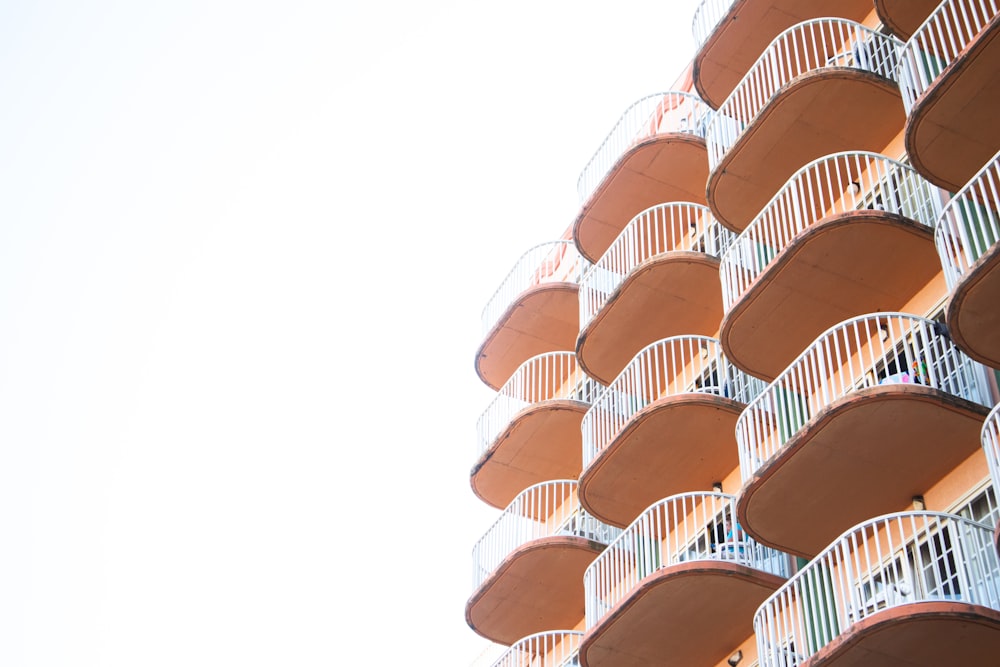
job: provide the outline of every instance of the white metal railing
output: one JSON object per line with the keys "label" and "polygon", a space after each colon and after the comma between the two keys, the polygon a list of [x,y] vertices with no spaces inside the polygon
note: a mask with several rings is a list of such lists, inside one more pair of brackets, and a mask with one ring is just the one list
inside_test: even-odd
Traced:
{"label": "white metal railing", "polygon": [[733,91],[709,122],[706,137],[710,169],[714,170],[728,151],[780,88],[801,75],[821,69],[846,67],[874,73],[895,82],[898,53],[903,44],[897,39],[847,19],[822,18],[802,22],[784,31],[774,39]]}
{"label": "white metal railing", "polygon": [[704,137],[707,123],[713,112],[710,107],[694,94],[682,92],[662,92],[647,96],[632,104],[624,113],[584,168],[578,179],[577,190],[582,202],[586,202],[594,192],[613,166],[627,149],[643,140],[665,133],[681,133]]}
{"label": "white metal railing", "polygon": [[473,548],[473,576],[474,588],[480,587],[485,581],[515,549],[534,540],[560,535],[574,535],[607,544],[619,534],[620,530],[602,523],[585,511],[579,503],[576,480],[557,480],[536,484],[522,491],[507,507],[500,516]]}
{"label": "white metal railing", "polygon": [[905,110],[909,113],[916,101],[942,73],[977,37],[997,14],[1000,4],[995,0],[944,0],[913,34],[902,48],[899,69],[899,83]]}
{"label": "white metal railing", "polygon": [[788,576],[788,557],[781,552],[759,544],[743,532],[736,520],[736,497],[727,494],[697,492],[676,495],[654,503],[630,524],[586,570],[584,576],[586,626],[589,630],[618,603],[629,596],[643,578],[663,568],[689,561],[730,561],[781,576]]}
{"label": "white metal railing", "polygon": [[932,229],[942,209],[942,193],[908,166],[879,154],[867,152],[841,152],[815,160],[797,171],[723,254],[720,267],[724,309],[728,311],[784,249],[802,232],[824,217],[845,213],[862,208],[880,209],[907,217]]}
{"label": "white metal railing", "polygon": [[945,207],[935,230],[935,240],[938,253],[941,260],[948,289],[953,290],[971,266],[1000,240],[1000,213],[996,210],[1000,204],[1000,153],[997,153],[964,188],[957,193]]}
{"label": "white metal railing", "polygon": [[540,284],[556,282],[577,283],[588,263],[579,254],[573,241],[561,240],[538,245],[530,249],[522,255],[500,285],[485,307],[482,314],[483,334],[488,333],[520,295],[530,288]]}
{"label": "white metal railing", "polygon": [[584,373],[578,364],[575,352],[552,352],[536,356],[523,363],[503,386],[477,422],[477,457],[486,452],[496,439],[521,411],[532,406],[551,400],[575,400],[590,404],[598,389],[598,384]]}
{"label": "white metal railing", "polygon": [[1000,499],[1000,403],[993,409],[987,417],[981,431],[981,440],[990,473],[995,496]]}
{"label": "white metal railing", "polygon": [[492,663],[492,667],[567,667],[579,664],[573,661],[577,658],[583,633],[575,631],[552,631],[533,634],[518,641],[509,647],[499,659]]}
{"label": "white metal railing", "polygon": [[702,252],[718,258],[736,236],[717,222],[708,207],[690,203],[665,203],[648,208],[634,217],[623,230],[597,263],[590,267],[580,280],[580,325],[581,331],[591,321],[629,274],[645,261],[669,252],[680,251]]}
{"label": "white metal railing", "polygon": [[811,345],[744,410],[737,421],[736,432],[742,479],[745,483],[766,462],[781,450],[787,441],[819,411],[845,395],[876,385],[903,383],[922,384],[988,407],[991,403],[982,365],[968,358],[948,336],[943,325],[922,317],[901,313],[876,313],[850,319],[827,330]]}
{"label": "white metal railing", "polygon": [[664,339],[651,344],[642,349],[610,385],[597,397],[583,418],[581,427],[583,436],[583,463],[584,469],[605,449],[609,446],[626,425],[641,410],[654,402],[673,395],[688,393],[709,393],[731,398],[742,403],[748,403],[765,388],[766,383],[745,373],[730,363],[716,339],[703,336],[679,336]]}
{"label": "white metal railing", "polygon": [[758,608],[753,621],[761,667],[789,667],[800,664],[863,619],[899,605],[927,601],[959,601],[1000,610],[1000,568],[992,541],[992,528],[954,515],[930,512],[902,512],[873,519],[848,531],[789,580]]}
{"label": "white metal railing", "polygon": [[703,0],[695,11],[692,21],[692,30],[695,41],[699,49],[704,45],[708,38],[719,24],[728,14],[733,5],[736,4],[736,0]]}

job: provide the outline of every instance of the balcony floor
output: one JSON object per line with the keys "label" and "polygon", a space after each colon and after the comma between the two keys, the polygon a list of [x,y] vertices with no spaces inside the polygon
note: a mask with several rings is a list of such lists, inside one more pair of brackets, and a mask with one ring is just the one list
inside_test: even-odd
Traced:
{"label": "balcony floor", "polygon": [[904,41],[908,39],[931,13],[940,5],[940,0],[874,0],[875,8],[878,15],[883,24],[895,35]]}
{"label": "balcony floor", "polygon": [[950,332],[956,343],[971,357],[993,368],[1000,368],[1000,271],[1000,244],[994,246],[976,262],[953,291],[946,316]]}

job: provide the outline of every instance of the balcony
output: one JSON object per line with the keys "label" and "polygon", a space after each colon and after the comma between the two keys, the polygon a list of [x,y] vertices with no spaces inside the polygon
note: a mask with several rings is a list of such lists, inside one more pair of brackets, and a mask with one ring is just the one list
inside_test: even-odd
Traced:
{"label": "balcony", "polygon": [[593,263],[602,256],[630,219],[643,210],[662,202],[683,201],[705,204],[705,184],[708,174],[705,146],[705,128],[712,112],[710,108],[694,95],[678,92],[665,92],[645,97],[634,104],[624,113],[582,172],[578,180],[578,190],[583,206],[573,226],[573,237],[581,254]]}
{"label": "balcony", "polygon": [[735,236],[716,223],[707,207],[688,203],[669,203],[647,209],[632,219],[599,261],[588,269],[580,283],[580,318],[581,330],[576,349],[581,364],[591,376],[606,384],[610,383],[641,348],[663,337],[684,334],[715,334],[722,315],[722,306],[718,286],[719,257]]}
{"label": "balcony", "polygon": [[751,636],[750,623],[756,607],[786,581],[788,560],[784,554],[759,545],[731,525],[734,508],[734,497],[716,493],[697,493],[669,497],[647,508],[587,569],[583,579],[586,596],[586,632],[580,648],[581,663],[586,667],[617,667],[621,665],[656,665],[660,667],[714,667]]}
{"label": "balcony", "polygon": [[851,152],[828,155],[799,169],[722,256],[720,269],[725,315],[720,328],[720,341],[733,363],[759,378],[773,379],[825,329],[852,316],[868,312],[899,310],[940,274],[940,263],[933,248],[933,228],[941,210],[941,193],[909,167],[875,153]]}
{"label": "balcony", "polygon": [[887,28],[897,37],[904,40],[909,39],[912,35],[938,6],[942,0],[874,0],[876,12],[883,25]]}
{"label": "balcony", "polygon": [[937,226],[935,237],[937,249],[951,296],[948,307],[947,318],[951,334],[961,348],[973,358],[995,368],[1000,368],[1000,314],[997,307],[1000,301],[1000,212],[1000,152],[946,206]]}
{"label": "balcony", "polygon": [[477,461],[471,473],[471,485],[476,495],[490,505],[501,509],[508,505],[522,489],[547,480],[578,477],[582,468],[581,451],[581,421],[598,389],[598,385],[577,366],[575,354],[568,352],[555,352],[537,356],[527,361],[515,372],[481,416],[477,425]]}
{"label": "balcony", "polygon": [[739,465],[734,436],[735,424],[742,409],[765,387],[763,382],[747,376],[728,362],[716,340],[701,336],[681,336],[659,341],[642,350],[593,404],[582,421],[584,470],[580,478],[580,500],[592,515],[611,525],[626,526],[655,500],[681,492],[712,488],[713,483],[724,479]]}
{"label": "balcony", "polygon": [[573,349],[579,329],[579,308],[578,283],[586,264],[570,241],[556,241],[531,248],[518,261],[497,290],[483,311],[482,318],[485,339],[476,355],[476,371],[485,384],[498,390],[522,363],[534,356],[548,352]]}
{"label": "balcony", "polygon": [[852,21],[823,18],[798,24],[775,38],[710,121],[706,134],[709,161],[708,204],[721,224],[740,233],[794,172],[810,161],[840,150],[882,150],[901,131],[905,118],[895,77],[900,41]]}
{"label": "balcony", "polygon": [[936,185],[953,192],[964,186],[1000,147],[1000,127],[996,122],[995,113],[1000,97],[1000,40],[994,39],[1000,32],[1000,12],[996,0],[947,0],[942,2],[906,43],[901,53],[899,83],[908,116],[905,131],[906,149],[915,168]]}
{"label": "balcony", "polygon": [[926,512],[905,512],[872,519],[846,532],[778,590],[755,612],[754,623],[760,667],[847,665],[855,667],[883,667],[887,665],[923,666],[996,664],[1000,642],[1000,571],[989,527],[954,515]]}
{"label": "balcony", "polygon": [[966,357],[951,341],[941,325],[925,318],[898,313],[878,313],[849,320],[825,332],[740,415],[736,430],[743,484],[738,503],[739,522],[757,541],[800,556],[812,557],[846,528],[873,516],[905,507],[980,449],[980,430],[990,402],[984,367]]}
{"label": "balcony", "polygon": [[518,641],[508,648],[495,662],[484,663],[482,667],[570,667],[580,665],[577,661],[579,644],[583,633],[572,631],[559,631],[534,634]]}
{"label": "balcony", "polygon": [[576,481],[550,481],[530,487],[516,497],[473,549],[473,574],[474,592],[466,606],[466,619],[470,627],[480,635],[495,642],[509,645],[530,634],[576,626],[584,614],[584,596],[580,583],[586,568],[620,532],[599,522],[580,508]]}
{"label": "balcony", "polygon": [[[981,432],[981,440],[990,474],[995,496],[1000,498],[1000,404],[997,404],[990,413],[986,419]],[[1000,553],[1000,525],[998,525],[994,536],[998,553]]]}

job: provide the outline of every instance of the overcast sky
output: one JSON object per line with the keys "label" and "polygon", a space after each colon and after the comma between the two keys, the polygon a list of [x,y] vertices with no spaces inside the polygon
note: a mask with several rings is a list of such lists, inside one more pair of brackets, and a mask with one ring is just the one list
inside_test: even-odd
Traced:
{"label": "overcast sky", "polygon": [[471,546],[497,516],[469,490],[476,420],[494,395],[475,376],[472,357],[481,339],[480,311],[521,252],[560,235],[577,213],[576,177],[622,112],[639,97],[667,89],[694,53],[690,25],[696,0],[448,2],[38,0],[0,3],[0,582],[0,664],[14,666],[468,664],[487,643],[465,626],[464,605],[471,591]]}

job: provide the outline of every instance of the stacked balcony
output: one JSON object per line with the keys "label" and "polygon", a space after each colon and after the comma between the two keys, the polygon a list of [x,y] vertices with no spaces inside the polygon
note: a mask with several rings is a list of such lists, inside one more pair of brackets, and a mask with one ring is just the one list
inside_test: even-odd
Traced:
{"label": "stacked balcony", "polygon": [[787,556],[748,539],[732,521],[735,509],[733,497],[719,493],[696,493],[671,496],[648,507],[587,569],[583,579],[586,592],[586,632],[580,649],[581,661],[587,667],[617,667],[621,665],[645,665],[699,667],[714,666],[751,637],[750,624],[755,608],[784,583],[788,575]]}
{"label": "stacked balcony", "polygon": [[941,193],[908,166],[872,152],[847,152],[826,156],[800,168],[723,254],[720,267],[724,313],[719,336],[728,357],[742,369],[760,378],[773,379],[812,341],[827,328],[850,317],[867,312],[900,310],[931,285],[934,292],[941,293],[940,264],[934,249],[932,229],[941,211]]}
{"label": "stacked balcony", "polygon": [[908,40],[919,28],[928,17],[939,5],[942,0],[874,0],[875,9],[881,22],[892,34],[901,39]]}
{"label": "stacked balcony", "polygon": [[1000,32],[1000,5],[994,0],[944,0],[908,40],[901,54],[899,83],[908,115],[905,133],[906,149],[914,166],[931,182],[953,193],[963,187],[1000,147],[1000,126],[996,122],[995,114],[1000,98],[1000,41],[995,39]]}
{"label": "stacked balcony", "polygon": [[759,667],[788,667],[800,665],[851,665],[857,667],[883,667],[887,665],[923,666],[995,664],[1000,647],[1000,565],[993,549],[991,527],[952,515],[927,512],[903,512],[870,520],[844,533],[765,602],[756,613],[754,620]]}
{"label": "stacked balcony", "polygon": [[740,233],[794,172],[810,161],[841,150],[882,150],[897,135],[905,117],[895,76],[901,42],[855,22],[841,19],[820,19],[800,23],[777,36],[713,116],[706,134],[710,172],[708,183],[708,204],[720,223],[732,230]]}
{"label": "stacked balcony", "polygon": [[841,531],[869,517],[904,508],[966,460],[979,453],[981,427],[991,401],[984,368],[961,353],[939,323],[913,315],[880,313],[849,320],[825,332],[740,415],[736,430],[743,483],[738,506],[739,522],[760,542],[800,556],[813,557]]}
{"label": "stacked balcony", "polygon": [[681,92],[665,92],[648,96],[633,104],[623,115],[583,170],[578,181],[578,190],[583,206],[573,226],[573,237],[582,255],[592,262],[596,262],[621,232],[627,222],[643,210],[660,203],[679,201],[705,204],[705,181],[708,176],[704,136],[712,110],[695,96]]}

